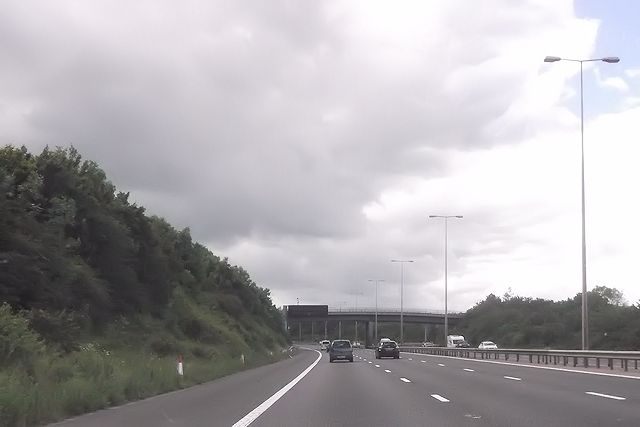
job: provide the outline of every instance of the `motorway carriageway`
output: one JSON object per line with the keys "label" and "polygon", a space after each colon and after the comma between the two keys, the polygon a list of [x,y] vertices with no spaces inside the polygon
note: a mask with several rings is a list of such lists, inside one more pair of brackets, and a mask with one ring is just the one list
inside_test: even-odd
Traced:
{"label": "motorway carriageway", "polygon": [[63,427],[82,426],[259,426],[270,427],[293,426],[605,426],[640,426],[640,377],[610,374],[581,373],[571,370],[516,365],[499,362],[403,353],[400,360],[388,359],[376,360],[372,350],[355,350],[355,363],[343,362],[329,363],[327,353],[309,349],[290,359],[226,377],[206,384],[83,416],[56,424]]}

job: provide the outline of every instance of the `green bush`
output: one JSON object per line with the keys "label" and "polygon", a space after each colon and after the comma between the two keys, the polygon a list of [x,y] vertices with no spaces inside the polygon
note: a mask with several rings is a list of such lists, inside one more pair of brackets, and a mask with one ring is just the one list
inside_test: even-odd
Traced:
{"label": "green bush", "polygon": [[28,320],[20,314],[14,314],[8,304],[5,303],[0,306],[0,366],[11,365],[22,365],[26,370],[31,370],[35,359],[44,351],[45,347],[41,339],[38,334],[30,329]]}
{"label": "green bush", "polygon": [[81,332],[81,324],[86,324],[88,321],[81,316],[70,313],[64,310],[53,312],[37,309],[26,313],[30,327],[38,333],[44,340],[49,347],[57,348],[66,353],[73,351],[78,349],[78,343]]}
{"label": "green bush", "polygon": [[175,339],[167,336],[162,337],[153,339],[150,343],[150,348],[156,355],[161,356],[176,355],[180,353],[180,349],[179,345]]}

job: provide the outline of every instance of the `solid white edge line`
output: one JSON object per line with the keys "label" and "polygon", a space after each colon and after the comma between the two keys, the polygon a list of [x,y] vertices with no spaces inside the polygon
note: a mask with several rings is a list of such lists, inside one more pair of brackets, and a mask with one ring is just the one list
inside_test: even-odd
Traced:
{"label": "solid white edge line", "polygon": [[322,357],[322,353],[316,350],[310,350],[318,353],[318,358],[308,367],[295,378],[250,412],[241,419],[235,423],[232,427],[245,427],[249,425],[254,421],[270,407],[282,397],[313,369],[318,364]]}
{"label": "solid white edge line", "polygon": [[[594,372],[553,367],[547,366],[527,365],[516,363],[477,359],[470,359],[450,356],[446,356],[426,354],[419,354],[422,356],[437,358],[446,358],[459,360],[463,360],[468,362],[485,363],[496,364],[510,366],[522,367],[536,369],[550,370],[573,373],[602,376],[621,378],[640,380],[640,376],[635,376],[620,374],[615,374],[600,372]],[[405,352],[400,352],[406,354],[415,354],[417,353]]]}
{"label": "solid white edge line", "polygon": [[401,376],[400,380],[406,383],[411,383],[411,381],[409,379],[402,377]]}
{"label": "solid white edge line", "polygon": [[624,397],[617,396],[604,394],[595,392],[587,391],[589,392],[585,392],[586,394],[600,397],[617,400],[626,400],[626,398]]}
{"label": "solid white edge line", "polygon": [[507,376],[503,376],[503,378],[516,381],[522,381],[522,379],[517,377]]}
{"label": "solid white edge line", "polygon": [[451,401],[447,399],[440,395],[436,394],[433,394],[430,396],[437,400],[444,403],[450,402]]}

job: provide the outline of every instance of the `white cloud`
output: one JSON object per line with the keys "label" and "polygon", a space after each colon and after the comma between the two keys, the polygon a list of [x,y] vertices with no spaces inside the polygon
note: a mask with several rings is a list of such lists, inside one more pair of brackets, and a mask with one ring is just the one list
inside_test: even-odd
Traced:
{"label": "white cloud", "polygon": [[625,75],[629,76],[627,77],[633,78],[640,77],[640,68],[635,68],[633,69],[626,69],[625,71]]}
{"label": "white cloud", "polygon": [[[388,260],[397,257],[416,259],[406,270],[407,307],[442,307],[442,225],[426,220],[429,213],[461,213],[466,218],[451,225],[451,308],[464,309],[491,292],[503,293],[510,286],[519,294],[563,298],[579,292],[579,156],[576,118],[563,104],[575,94],[568,82],[578,71],[574,64],[543,64],[544,55],[591,55],[599,23],[576,18],[571,0],[423,2],[242,2],[166,1],[90,3],[58,2],[34,13],[28,1],[9,2],[0,18],[1,41],[5,60],[0,70],[0,139],[33,147],[73,143],[88,157],[100,162],[114,182],[153,212],[180,226],[191,226],[195,239],[207,242],[213,251],[245,266],[260,285],[271,287],[276,303],[354,301],[356,292],[368,292],[358,304],[373,304],[370,277],[385,277],[380,305],[397,307],[399,272]],[[627,162],[637,157],[629,139],[635,134],[636,112],[598,119],[587,127],[588,233],[592,284],[616,285],[634,300],[633,240],[615,239],[607,231],[633,236],[637,232],[629,217],[617,217],[614,226],[604,220],[606,203],[620,203],[603,185],[631,194],[630,183],[638,181]],[[624,91],[624,85],[610,77],[600,83]],[[614,147],[618,160],[596,150]],[[636,212],[628,200],[617,207],[625,212]],[[616,125],[615,142],[609,127]]]}
{"label": "white cloud", "polygon": [[594,72],[597,81],[599,85],[603,87],[612,88],[622,92],[629,92],[629,86],[626,82],[622,77],[612,77],[602,78],[600,71],[598,67],[594,68]]}

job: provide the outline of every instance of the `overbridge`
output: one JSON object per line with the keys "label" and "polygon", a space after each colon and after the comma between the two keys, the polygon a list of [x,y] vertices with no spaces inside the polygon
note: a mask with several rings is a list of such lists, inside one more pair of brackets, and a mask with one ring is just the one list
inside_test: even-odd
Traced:
{"label": "overbridge", "polygon": [[[425,326],[425,335],[429,325],[444,325],[444,312],[440,310],[406,310],[401,313],[400,309],[348,308],[329,309],[327,305],[290,305],[284,307],[286,316],[286,327],[294,335],[297,328],[298,339],[302,340],[302,328],[311,329],[311,338],[320,337],[328,338],[328,326],[337,324],[337,337],[342,338],[344,326],[351,325],[355,330],[355,336],[357,340],[359,329],[364,328],[362,336],[367,346],[375,341],[375,323],[400,323],[401,315],[404,324],[421,324]],[[463,317],[463,313],[448,313],[448,325],[455,326]]]}

